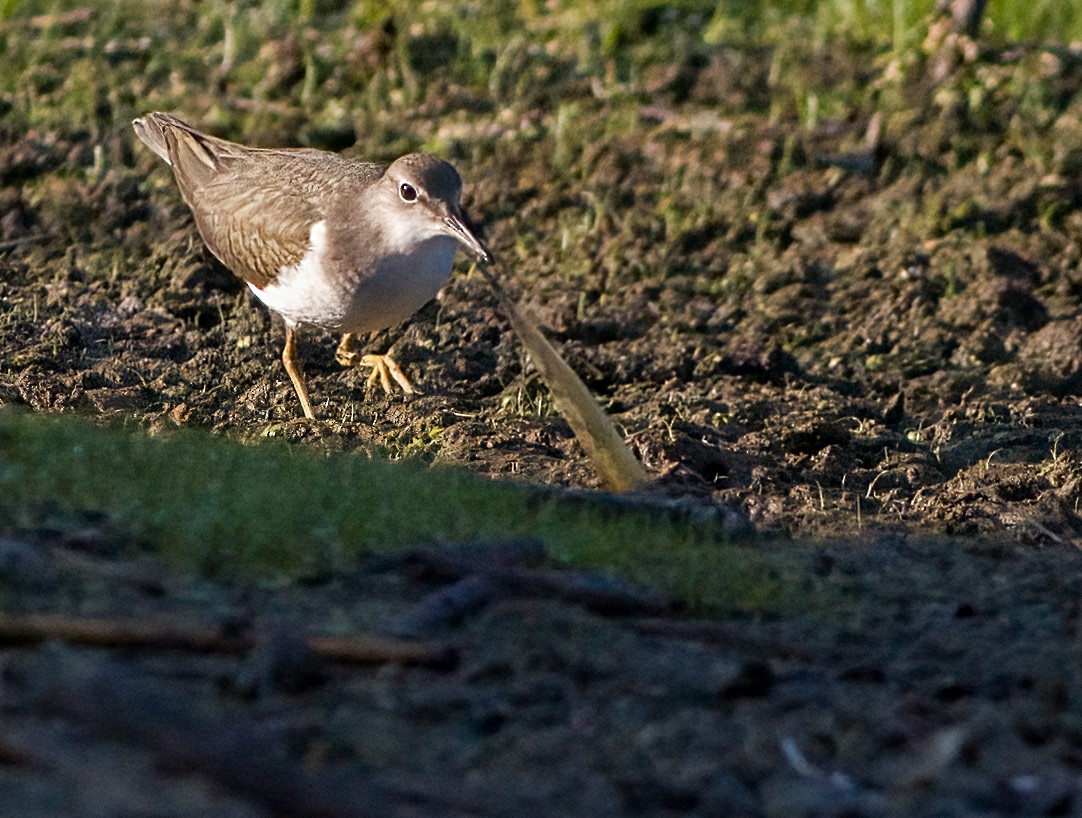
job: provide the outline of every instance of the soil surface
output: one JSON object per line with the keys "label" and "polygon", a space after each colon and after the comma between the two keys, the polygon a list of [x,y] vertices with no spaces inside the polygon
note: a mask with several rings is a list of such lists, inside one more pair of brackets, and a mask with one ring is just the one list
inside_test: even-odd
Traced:
{"label": "soil surface", "polygon": [[[0,706],[0,815],[594,815],[867,816],[1082,815],[1082,666],[1080,608],[1082,447],[1082,54],[1067,50],[950,44],[907,62],[827,50],[807,57],[803,114],[765,97],[781,57],[772,49],[706,49],[603,87],[542,53],[517,55],[547,79],[523,80],[513,122],[472,90],[446,85],[419,107],[409,126],[441,143],[466,178],[466,208],[502,261],[500,272],[615,418],[663,493],[736,510],[763,539],[785,539],[809,582],[852,604],[820,611],[699,620],[639,598],[616,608],[547,580],[552,563],[520,544],[465,544],[449,558],[424,549],[276,588],[171,575],[93,513],[62,530],[4,523],[0,545],[0,599],[3,611],[180,623],[240,637],[237,650],[188,649],[171,639],[106,651],[63,632],[5,637]],[[185,425],[244,439],[281,436],[301,446],[458,465],[495,477],[588,489],[596,479],[482,280],[462,263],[442,294],[406,324],[368,340],[368,349],[393,353],[423,394],[391,397],[333,361],[334,337],[312,331],[301,346],[319,422],[305,422],[280,361],[282,328],[203,247],[166,167],[137,143],[126,123],[144,100],[100,99],[94,123],[63,128],[25,122],[12,95],[0,120],[0,402],[159,429]],[[436,643],[437,658],[358,665],[316,654],[309,633],[371,633]],[[813,114],[808,88],[868,89],[862,107]],[[265,145],[295,143],[292,112],[260,133],[221,132]],[[573,142],[561,117],[607,123],[606,137]],[[353,145],[338,132],[311,131],[304,141],[333,149]],[[211,101],[195,95],[182,112],[196,122]],[[136,43],[109,58],[143,60]],[[502,560],[519,574],[494,576]],[[560,106],[545,85],[559,80]]]}
{"label": "soil surface", "polygon": [[[814,549],[802,558],[808,580],[852,605],[801,615],[698,620],[672,614],[665,600],[566,571],[552,571],[531,543],[489,543],[426,549],[362,562],[356,569],[282,587],[223,585],[171,574],[131,552],[122,535],[91,519],[76,536],[40,530],[0,542],[4,611],[50,614],[45,623],[0,617],[4,679],[0,749],[0,813],[9,816],[162,815],[448,816],[565,815],[889,816],[1072,815],[1080,812],[1078,618],[1079,555],[894,537]],[[332,651],[305,640],[311,633],[338,634],[350,645],[367,633],[393,638],[422,652],[414,661],[342,662],[362,649]],[[119,643],[113,650],[40,643],[50,635],[65,642]],[[134,611],[148,634],[116,634],[115,623],[131,628]],[[71,632],[89,620],[102,635]]]}

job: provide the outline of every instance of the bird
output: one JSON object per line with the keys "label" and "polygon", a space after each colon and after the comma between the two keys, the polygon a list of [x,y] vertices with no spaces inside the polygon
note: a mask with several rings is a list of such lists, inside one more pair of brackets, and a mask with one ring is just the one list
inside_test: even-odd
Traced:
{"label": "bird", "polygon": [[431,154],[408,153],[387,165],[360,161],[317,149],[249,147],[204,133],[177,116],[154,111],[132,120],[136,136],[171,167],[182,197],[193,214],[198,231],[211,253],[245,282],[256,298],[285,321],[282,361],[307,419],[315,419],[297,348],[298,331],[313,326],[343,334],[335,357],[344,367],[360,363],[374,367],[369,382],[378,379],[386,392],[392,392],[392,378],[407,394],[416,391],[398,365],[387,355],[359,355],[354,348],[356,335],[393,327],[412,315],[436,295],[450,275],[456,250],[460,245],[481,263],[491,262],[489,251],[469,226],[461,208],[462,179],[451,164]]}

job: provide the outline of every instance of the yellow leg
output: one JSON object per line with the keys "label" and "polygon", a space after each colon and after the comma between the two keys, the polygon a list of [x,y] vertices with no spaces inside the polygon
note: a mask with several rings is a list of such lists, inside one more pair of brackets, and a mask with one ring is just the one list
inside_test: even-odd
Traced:
{"label": "yellow leg", "polygon": [[336,361],[343,366],[348,367],[360,364],[374,368],[367,381],[371,385],[378,381],[387,394],[393,394],[392,380],[398,384],[404,393],[412,395],[418,392],[398,365],[389,355],[361,354],[353,349],[355,337],[353,333],[345,333],[342,338],[335,355]]}
{"label": "yellow leg", "polygon": [[386,394],[393,394],[392,379],[396,382],[405,394],[416,394],[418,390],[413,386],[405,374],[391,356],[383,355],[367,354],[362,357],[360,364],[373,367],[373,372],[369,375],[368,383],[372,384],[378,379]]}
{"label": "yellow leg", "polygon": [[282,359],[287,373],[292,382],[306,418],[314,420],[315,416],[312,410],[304,377],[297,352],[296,333],[293,327],[287,325]]}

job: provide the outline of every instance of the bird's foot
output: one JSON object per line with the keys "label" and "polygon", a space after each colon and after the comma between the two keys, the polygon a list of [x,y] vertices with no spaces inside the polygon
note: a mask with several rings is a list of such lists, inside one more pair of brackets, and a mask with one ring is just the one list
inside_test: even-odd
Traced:
{"label": "bird's foot", "polygon": [[371,366],[373,370],[367,381],[367,385],[373,385],[378,381],[386,394],[393,394],[392,379],[401,388],[402,392],[408,395],[417,394],[418,390],[413,386],[405,374],[394,360],[388,355],[367,354],[360,358],[360,365]]}
{"label": "bird's foot", "polygon": [[354,349],[354,335],[350,333],[343,334],[335,353],[335,359],[341,366],[349,368],[357,365],[361,358],[361,353]]}
{"label": "bird's foot", "polygon": [[378,381],[386,394],[393,394],[394,390],[392,383],[397,383],[403,393],[410,395],[417,394],[419,390],[414,387],[397,363],[388,355],[362,354],[354,348],[355,335],[346,332],[336,350],[335,359],[343,367],[352,367],[358,365],[370,366],[373,370],[367,381],[367,385],[373,385]]}

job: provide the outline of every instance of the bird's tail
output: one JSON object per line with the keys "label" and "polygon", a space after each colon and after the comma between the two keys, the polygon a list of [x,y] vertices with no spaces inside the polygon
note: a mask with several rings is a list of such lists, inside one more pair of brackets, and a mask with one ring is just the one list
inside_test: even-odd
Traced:
{"label": "bird's tail", "polygon": [[235,148],[232,143],[212,137],[194,128],[182,119],[166,113],[151,112],[133,120],[133,127],[138,137],[159,156],[179,171],[177,176],[184,175],[197,185],[204,182],[222,169],[222,164],[230,155],[230,148]]}
{"label": "bird's tail", "polygon": [[159,156],[172,166],[172,161],[166,132],[168,127],[177,127],[191,131],[191,127],[178,118],[168,114],[153,112],[133,120],[133,127],[138,137]]}

